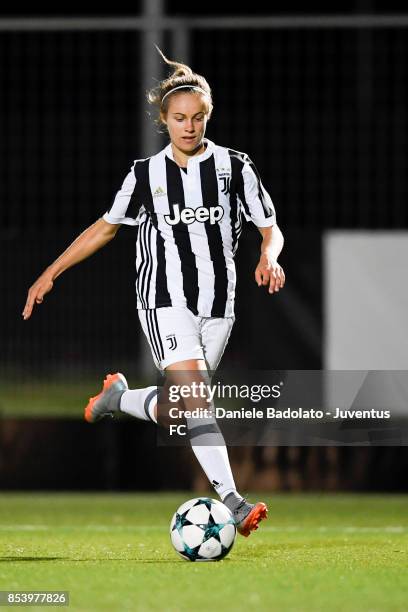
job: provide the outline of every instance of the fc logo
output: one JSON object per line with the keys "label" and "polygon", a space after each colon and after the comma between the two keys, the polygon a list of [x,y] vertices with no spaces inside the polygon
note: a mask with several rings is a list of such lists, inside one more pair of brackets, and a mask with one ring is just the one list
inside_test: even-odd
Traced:
{"label": "fc logo", "polygon": [[219,179],[222,181],[222,193],[227,194],[229,194],[230,193],[231,177],[227,176],[224,176]]}
{"label": "fc logo", "polygon": [[177,347],[177,341],[175,335],[176,334],[174,334],[166,336],[166,339],[169,343],[169,349],[171,350],[175,350]]}

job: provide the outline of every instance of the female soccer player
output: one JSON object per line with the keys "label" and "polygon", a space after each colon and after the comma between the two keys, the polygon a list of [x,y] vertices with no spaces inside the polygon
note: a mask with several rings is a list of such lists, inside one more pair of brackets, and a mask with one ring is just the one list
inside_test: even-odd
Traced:
{"label": "female soccer player", "polygon": [[[96,252],[113,238],[121,225],[137,225],[136,287],[138,315],[157,368],[175,383],[207,382],[218,365],[228,341],[234,321],[235,271],[234,258],[242,228],[241,215],[256,225],[262,236],[259,262],[254,273],[257,286],[266,286],[271,294],[284,287],[285,275],[277,260],[283,246],[283,236],[277,225],[274,207],[253,163],[246,154],[215,144],[204,136],[213,108],[211,90],[205,78],[181,63],[169,61],[161,54],[165,62],[173,68],[173,73],[148,93],[148,101],[159,109],[156,122],[167,130],[170,142],[164,149],[147,159],[135,160],[109,210],[81,234],[41,275],[29,290],[23,313],[24,321],[30,317],[35,304],[41,304],[58,276],[67,269]],[[223,502],[231,509],[240,534],[248,536],[268,514],[264,502],[252,504],[237,493],[223,437],[211,413],[207,419],[186,419],[191,446],[204,471]],[[122,373],[106,375],[101,393],[90,399],[85,411],[86,421],[92,422],[121,410],[139,419],[157,422],[160,406],[160,392],[157,386],[130,390]],[[184,410],[202,407],[203,398],[188,397],[183,400]]]}

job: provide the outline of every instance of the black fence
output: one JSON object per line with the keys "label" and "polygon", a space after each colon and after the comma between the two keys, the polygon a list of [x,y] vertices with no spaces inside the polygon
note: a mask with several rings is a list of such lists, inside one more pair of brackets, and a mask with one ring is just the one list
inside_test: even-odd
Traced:
{"label": "black fence", "polygon": [[[287,273],[286,291],[272,297],[257,287],[253,279],[260,239],[255,229],[247,227],[237,254],[237,321],[225,355],[229,365],[259,369],[317,369],[322,367],[322,320],[321,235],[326,229],[405,229],[408,223],[407,200],[407,28],[345,28],[313,29],[205,30],[198,28],[191,31],[191,66],[206,77],[213,89],[215,109],[206,134],[215,142],[249,153],[273,199],[286,243],[281,262]],[[135,31],[97,31],[0,31],[0,152],[0,256],[2,264],[2,328],[0,334],[0,380],[15,380],[16,387],[33,378],[68,377],[70,385],[85,372],[96,376],[129,364],[136,374],[143,340],[136,313],[134,285],[135,229],[124,228],[107,248],[57,280],[53,291],[28,322],[22,322],[21,314],[28,287],[35,278],[76,236],[107,210],[133,159],[145,157],[139,138],[142,112],[141,34]],[[279,474],[301,473],[306,466],[338,467],[337,487],[404,488],[405,479],[399,467],[407,465],[405,449],[356,449],[306,450],[293,449],[255,450],[254,465],[264,467],[266,488],[276,466]],[[127,447],[123,437],[135,432],[138,425],[121,424],[109,438],[110,456],[98,481],[97,467],[80,481],[82,487],[113,488],[162,487],[158,469],[150,480],[133,481],[124,468],[126,461],[117,449],[135,448],[134,440]],[[24,422],[2,421],[2,468],[0,484],[7,488],[36,482],[41,486],[59,487],[53,474],[36,480],[33,464],[29,473],[11,462],[10,443]],[[89,440],[84,424],[70,422],[64,426],[71,444],[61,447],[61,464],[67,465],[70,449]],[[61,486],[69,489],[82,465],[77,460]],[[63,427],[63,421],[52,424],[39,421],[35,426],[44,434]],[[361,479],[347,479],[356,463],[363,466]],[[194,486],[194,474],[189,473],[175,487]],[[103,446],[104,426],[91,444]],[[390,469],[373,482],[383,464]],[[143,433],[143,444],[151,445],[150,433]],[[33,455],[22,453],[19,461],[31,461]],[[169,472],[164,485],[174,486]],[[164,75],[152,75],[152,85]],[[16,466],[14,481],[11,476],[10,465]]]}
{"label": "black fence", "polygon": [[[213,88],[215,109],[206,133],[216,142],[248,153],[255,162],[276,205],[279,221],[283,228],[402,228],[407,226],[407,176],[404,163],[407,152],[407,28],[330,28],[326,29],[250,30],[193,30],[190,34],[193,41],[191,67],[205,75]],[[134,31],[98,31],[16,32],[0,33],[1,133],[1,222],[2,232],[68,228],[78,231],[105,212],[134,159],[144,157],[139,140],[143,95],[141,80],[141,34]],[[152,74],[151,85],[163,76]]]}

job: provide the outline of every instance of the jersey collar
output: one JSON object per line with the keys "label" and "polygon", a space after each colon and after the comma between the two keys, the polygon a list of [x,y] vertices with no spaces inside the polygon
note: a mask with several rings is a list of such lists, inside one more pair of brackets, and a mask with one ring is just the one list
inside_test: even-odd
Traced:
{"label": "jersey collar", "polygon": [[[215,149],[215,145],[212,141],[207,138],[204,138],[203,141],[207,145],[205,150],[202,154],[192,156],[188,161],[188,164],[192,164],[199,163],[204,160],[209,158],[213,154]],[[174,159],[171,143],[169,143],[164,150],[166,156],[170,159],[176,163]]]}

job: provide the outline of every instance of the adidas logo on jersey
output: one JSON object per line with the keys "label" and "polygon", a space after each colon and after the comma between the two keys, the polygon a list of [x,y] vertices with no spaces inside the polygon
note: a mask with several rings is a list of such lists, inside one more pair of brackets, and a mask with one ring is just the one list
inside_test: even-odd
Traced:
{"label": "adidas logo on jersey", "polygon": [[162,187],[159,186],[154,192],[153,195],[153,197],[156,197],[165,196],[166,194]]}
{"label": "adidas logo on jersey", "polygon": [[201,206],[196,209],[187,207],[181,210],[179,204],[173,204],[173,215],[164,215],[166,222],[172,226],[181,222],[188,225],[196,221],[203,223],[209,221],[212,226],[223,218],[224,210],[220,205],[213,207],[209,207]]}

